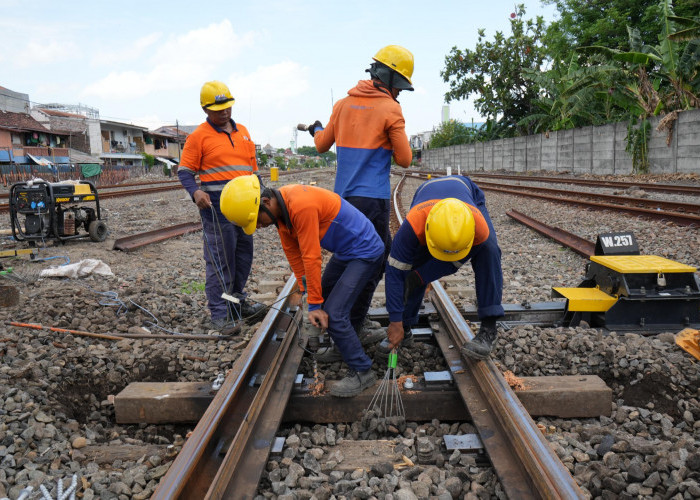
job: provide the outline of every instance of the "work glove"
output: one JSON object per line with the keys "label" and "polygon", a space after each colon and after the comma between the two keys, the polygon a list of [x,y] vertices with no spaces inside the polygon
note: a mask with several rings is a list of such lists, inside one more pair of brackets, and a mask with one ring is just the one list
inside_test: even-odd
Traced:
{"label": "work glove", "polygon": [[417,271],[413,270],[406,275],[404,283],[404,303],[406,303],[409,297],[416,289],[420,288],[424,284],[422,279],[420,275]]}
{"label": "work glove", "polygon": [[316,127],[322,128],[322,125],[320,121],[318,120],[316,120],[313,124],[308,126],[308,130],[311,136],[314,137]]}

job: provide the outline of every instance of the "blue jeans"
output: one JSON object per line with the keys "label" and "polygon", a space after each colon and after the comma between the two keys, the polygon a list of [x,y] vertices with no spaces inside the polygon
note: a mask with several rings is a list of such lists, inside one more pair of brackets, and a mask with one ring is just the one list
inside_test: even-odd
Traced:
{"label": "blue jeans", "polygon": [[206,266],[206,280],[205,291],[212,320],[227,318],[236,320],[240,318],[240,314],[234,310],[231,302],[224,300],[221,296],[224,291],[229,294],[242,294],[252,267],[253,253],[253,238],[243,232],[242,228],[231,223],[216,209],[200,210],[203,225],[204,255]]}
{"label": "blue jeans", "polygon": [[364,350],[350,320],[350,312],[369,280],[377,274],[377,270],[382,264],[384,256],[380,256],[373,260],[356,259],[348,261],[342,261],[333,256],[327,264],[322,276],[323,309],[328,315],[328,332],[345,361],[351,369],[361,372],[371,369],[372,361]]}
{"label": "blue jeans", "polygon": [[390,252],[392,239],[391,239],[389,223],[390,209],[390,200],[353,196],[345,198],[371,221],[380,238],[385,244],[385,251],[382,262],[375,275],[371,277],[364,288],[361,292],[351,312],[351,322],[354,328],[359,331],[370,307],[372,298],[378,284],[381,280],[385,269],[385,264]]}

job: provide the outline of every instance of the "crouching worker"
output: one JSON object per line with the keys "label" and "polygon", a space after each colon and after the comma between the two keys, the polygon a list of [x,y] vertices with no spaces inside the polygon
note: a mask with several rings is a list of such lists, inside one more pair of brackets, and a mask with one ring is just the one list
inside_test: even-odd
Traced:
{"label": "crouching worker", "polygon": [[[352,205],[333,192],[317,187],[302,185],[286,185],[278,189],[266,188],[261,191],[259,180],[255,175],[235,178],[227,184],[221,195],[221,212],[233,223],[242,227],[245,234],[252,234],[255,229],[275,225],[281,240],[284,251],[302,292],[305,276],[308,307],[308,319],[314,325],[327,330],[342,358],[350,368],[348,375],[331,388],[331,394],[338,397],[354,397],[375,383],[377,375],[371,370],[372,360],[365,352],[350,320],[350,312],[355,302],[369,280],[375,276],[383,261],[384,245],[370,221]],[[322,274],[322,248],[333,253]]]}
{"label": "crouching worker", "polygon": [[448,176],[427,181],[420,186],[415,194],[409,211],[394,238],[385,271],[386,305],[390,321],[386,339],[377,347],[376,354],[385,358],[393,347],[412,344],[411,327],[417,323],[419,311],[428,283],[455,272],[469,259],[474,273],[480,328],[474,339],[465,343],[461,350],[465,357],[480,360],[488,358],[497,337],[496,323],[498,318],[503,316],[501,254],[482,190],[468,178],[463,176]]}

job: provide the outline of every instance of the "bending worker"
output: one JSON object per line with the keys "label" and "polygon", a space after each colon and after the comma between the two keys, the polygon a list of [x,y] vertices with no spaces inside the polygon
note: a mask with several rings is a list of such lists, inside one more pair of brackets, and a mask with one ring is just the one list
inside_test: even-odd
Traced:
{"label": "bending worker", "polygon": [[489,356],[497,336],[496,323],[498,318],[503,316],[501,253],[481,189],[466,176],[448,176],[427,181],[420,186],[415,194],[409,211],[394,238],[390,257],[386,266],[386,305],[390,322],[385,340],[378,346],[376,352],[385,357],[393,347],[412,344],[411,327],[417,323],[419,310],[427,286],[430,282],[454,273],[469,259],[474,272],[480,329],[474,338],[460,349],[464,356],[481,361]]}
{"label": "bending worker", "polygon": [[[266,188],[261,192],[259,181],[255,175],[235,179],[228,183],[222,194],[221,210],[228,219],[241,227],[246,234],[252,234],[257,227],[276,226],[285,253],[303,293],[305,277],[308,297],[308,319],[315,326],[326,329],[343,359],[350,368],[348,375],[331,388],[331,394],[340,397],[353,397],[375,383],[376,375],[371,369],[372,361],[363,349],[359,339],[350,322],[350,310],[369,279],[375,275],[383,260],[384,246],[369,220],[350,204],[335,193],[321,188],[304,185],[287,185],[276,189]],[[333,253],[322,274],[322,248]]]}
{"label": "bending worker", "polygon": [[[385,262],[391,247],[391,236],[389,228],[390,210],[390,172],[392,156],[400,167],[408,167],[412,160],[412,153],[405,129],[405,121],[397,97],[402,90],[413,91],[411,80],[414,67],[414,59],[411,52],[399,45],[390,45],[378,50],[368,71],[372,79],[359,81],[357,85],[348,91],[348,96],[335,103],[328,125],[324,129],[319,121],[308,127],[319,153],[327,152],[335,142],[337,147],[337,170],[334,191],[353,205],[371,221],[385,245]],[[352,312],[351,320],[363,341],[369,332],[363,332],[363,322],[370,306],[372,297],[385,269],[383,265],[366,287]],[[382,336],[381,332],[379,337],[366,339],[365,343],[378,342]]]}
{"label": "bending worker", "polygon": [[[226,220],[219,210],[219,195],[228,181],[239,176],[251,176],[257,169],[255,145],[245,127],[231,119],[231,109],[235,100],[226,85],[218,81],[211,81],[204,84],[200,93],[200,103],[207,118],[187,139],[182,153],[178,170],[178,178],[200,211],[202,221],[206,270],[206,281],[205,290],[211,317],[212,328],[226,334],[233,331],[236,319],[257,317],[265,307],[261,304],[251,304],[244,300],[241,304],[234,304],[222,298],[222,294],[245,296],[243,291],[251,270],[253,255],[253,238]],[[200,185],[194,178],[199,175]]]}

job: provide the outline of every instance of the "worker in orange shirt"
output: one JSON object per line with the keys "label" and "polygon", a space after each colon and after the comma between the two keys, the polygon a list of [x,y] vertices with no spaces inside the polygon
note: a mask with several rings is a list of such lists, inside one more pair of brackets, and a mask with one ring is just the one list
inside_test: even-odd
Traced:
{"label": "worker in orange shirt", "polygon": [[[385,245],[384,263],[388,257],[391,247],[391,236],[389,228],[390,208],[390,171],[392,158],[401,167],[408,167],[412,160],[412,153],[405,129],[405,121],[397,97],[402,90],[413,91],[411,80],[414,67],[413,54],[402,46],[388,45],[377,52],[367,72],[372,79],[359,81],[357,85],[348,91],[348,96],[335,103],[328,125],[324,128],[318,120],[308,128],[317,149],[320,153],[328,151],[335,142],[337,153],[337,170],[334,191],[357,208],[371,221]],[[351,320],[364,345],[381,340],[383,332],[377,329],[372,336],[364,321],[377,285],[382,278],[383,266],[367,285],[351,314]]]}
{"label": "worker in orange shirt", "polygon": [[[253,238],[242,231],[240,227],[230,224],[220,212],[219,199],[221,192],[228,181],[239,176],[251,176],[257,169],[255,145],[245,127],[231,118],[231,109],[235,100],[227,86],[220,81],[210,81],[203,85],[200,92],[200,105],[208,118],[187,139],[181,155],[178,178],[200,211],[202,221],[206,270],[205,291],[211,316],[211,327],[223,334],[233,332],[237,319],[258,317],[265,307],[261,304],[252,304],[245,300],[237,304],[221,296],[225,294],[235,297],[245,297],[244,290],[251,269],[253,256]],[[195,182],[198,175],[200,183]]]}
{"label": "worker in orange shirt", "polygon": [[[313,325],[327,330],[340,356],[349,366],[348,375],[330,388],[330,394],[339,397],[352,397],[373,386],[377,375],[371,370],[372,360],[365,352],[350,321],[350,311],[368,280],[372,278],[383,263],[384,245],[369,220],[348,202],[335,193],[318,187],[303,185],[287,185],[276,189],[266,188],[261,191],[257,177],[251,176],[231,180],[221,194],[221,212],[232,222],[240,226],[246,234],[252,234],[258,228],[275,224],[285,253],[302,291],[307,292],[308,318]],[[322,248],[333,254],[322,273]]]}

